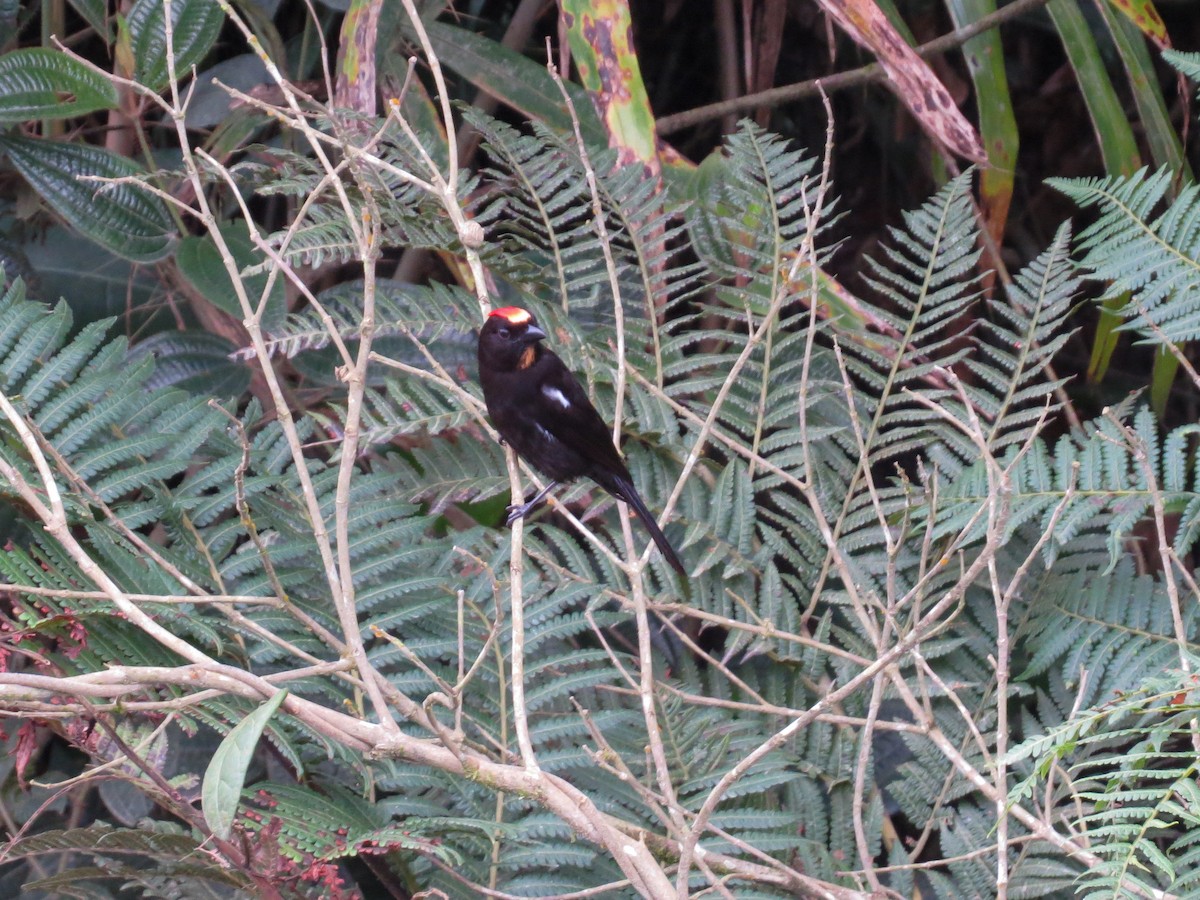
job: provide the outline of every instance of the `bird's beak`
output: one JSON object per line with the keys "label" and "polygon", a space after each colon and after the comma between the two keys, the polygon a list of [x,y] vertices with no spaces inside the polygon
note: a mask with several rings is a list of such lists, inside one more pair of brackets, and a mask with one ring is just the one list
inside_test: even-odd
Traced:
{"label": "bird's beak", "polygon": [[545,332],[536,325],[530,324],[525,331],[524,340],[530,343],[545,339],[547,336]]}

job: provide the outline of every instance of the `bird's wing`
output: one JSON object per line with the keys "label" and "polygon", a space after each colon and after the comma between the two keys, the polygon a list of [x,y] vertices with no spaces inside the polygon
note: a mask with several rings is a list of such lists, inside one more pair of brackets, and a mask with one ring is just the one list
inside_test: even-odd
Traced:
{"label": "bird's wing", "polygon": [[630,474],[612,440],[612,433],[589,399],[581,384],[559,359],[545,350],[537,390],[532,403],[535,421],[557,440],[571,449],[590,464],[591,469],[587,474],[610,493],[629,504],[644,524],[652,538],[668,562],[678,573],[686,578],[686,568],[634,487]]}
{"label": "bird's wing", "polygon": [[592,404],[580,382],[566,367],[556,355],[546,367],[534,400],[536,407],[535,418],[557,439],[597,466],[613,468],[618,472],[624,473],[626,469],[619,453],[612,443],[612,432]]}

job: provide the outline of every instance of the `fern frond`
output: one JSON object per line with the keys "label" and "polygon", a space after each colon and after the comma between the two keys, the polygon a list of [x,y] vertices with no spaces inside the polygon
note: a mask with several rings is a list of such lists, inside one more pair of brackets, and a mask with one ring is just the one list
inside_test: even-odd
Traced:
{"label": "fern frond", "polygon": [[976,340],[977,353],[965,359],[965,365],[979,381],[967,388],[971,400],[990,425],[985,439],[994,452],[1024,440],[1038,417],[1058,409],[1052,394],[1064,381],[1047,377],[1047,366],[1071,335],[1063,326],[1078,287],[1069,256],[1070,230],[1066,224],[1060,227],[1050,247],[1015,276],[1006,301],[992,305],[995,318],[984,324]]}
{"label": "fern frond", "polygon": [[950,369],[967,353],[955,324],[970,303],[976,300],[979,290],[978,277],[970,274],[979,257],[973,211],[969,196],[970,176],[966,173],[950,182],[919,210],[905,214],[905,228],[890,228],[890,239],[879,260],[869,259],[867,280],[889,304],[875,311],[888,330],[870,342],[855,340],[845,343],[847,367],[864,388],[862,399],[866,409],[863,438],[872,465],[882,464],[903,454],[932,452],[937,444],[960,460],[974,459],[975,450],[963,436],[945,425],[935,413],[908,397],[905,389],[918,390],[934,402],[954,404],[953,394],[940,385],[942,370]]}
{"label": "fern frond", "polygon": [[1079,235],[1078,244],[1085,252],[1081,264],[1107,285],[1104,298],[1129,298],[1121,313],[1129,320],[1124,327],[1138,330],[1151,342],[1186,342],[1200,336],[1200,185],[1187,185],[1159,213],[1163,200],[1172,186],[1176,174],[1165,168],[1151,175],[1146,168],[1132,175],[1090,179],[1051,179],[1047,182],[1085,208],[1097,207],[1101,217]]}
{"label": "fern frond", "polygon": [[[1197,761],[1189,737],[1195,720],[1194,677],[1189,673],[1152,674],[1135,690],[1084,710],[1068,721],[1011,749],[1011,762],[1033,762],[1033,771],[1010,792],[1010,803],[1033,789],[1055,765],[1069,765],[1072,777],[1070,794],[1064,797],[1064,810],[1079,810],[1075,824],[1089,833],[1092,849],[1100,861],[1079,874],[1079,883],[1086,896],[1139,896],[1191,881],[1191,870],[1179,867],[1180,860],[1194,858],[1191,836],[1200,825],[1200,816],[1195,811]],[[1187,667],[1194,670],[1196,658],[1188,655]]]}

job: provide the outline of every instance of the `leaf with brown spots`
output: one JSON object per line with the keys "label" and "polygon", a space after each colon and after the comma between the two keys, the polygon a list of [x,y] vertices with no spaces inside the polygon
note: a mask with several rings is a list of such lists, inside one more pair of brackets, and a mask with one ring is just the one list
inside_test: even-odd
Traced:
{"label": "leaf with brown spots", "polygon": [[608,132],[610,146],[618,150],[620,164],[640,163],[648,167],[648,175],[657,176],[659,165],[655,124],[631,34],[631,15],[627,0],[563,0],[562,7],[572,56],[579,70],[580,78]]}
{"label": "leaf with brown spots", "polygon": [[376,115],[376,67],[375,60],[380,4],[377,0],[353,0],[343,21],[338,54],[338,74],[334,100],[334,106],[353,109],[371,116]]}
{"label": "leaf with brown spots", "polygon": [[899,97],[927,131],[951,153],[983,164],[987,159],[982,143],[976,130],[961,113],[947,90],[928,66],[904,40],[872,0],[819,0],[821,6],[845,32],[876,55]]}
{"label": "leaf with brown spots", "polygon": [[1161,49],[1170,49],[1172,45],[1164,23],[1151,0],[1107,0],[1111,5],[1136,25],[1140,31],[1153,41]]}

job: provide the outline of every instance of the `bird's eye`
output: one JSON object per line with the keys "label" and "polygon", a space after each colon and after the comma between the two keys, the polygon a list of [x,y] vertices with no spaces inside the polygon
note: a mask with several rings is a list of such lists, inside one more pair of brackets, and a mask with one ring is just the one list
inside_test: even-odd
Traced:
{"label": "bird's eye", "polygon": [[498,335],[502,338],[508,339],[510,335],[510,329],[503,327],[498,330]]}

